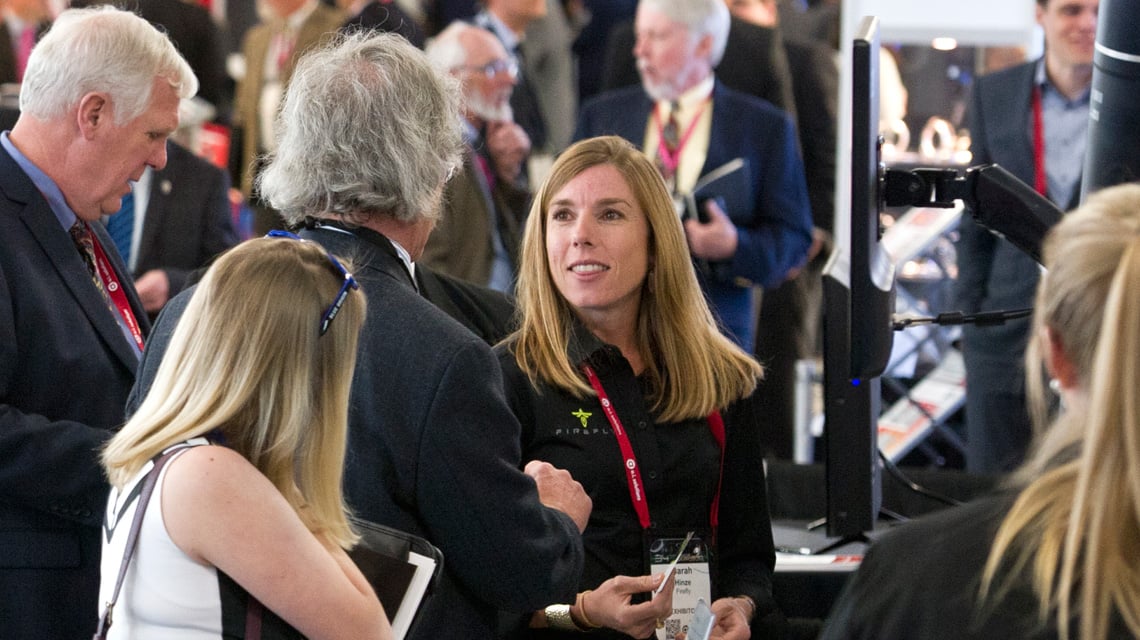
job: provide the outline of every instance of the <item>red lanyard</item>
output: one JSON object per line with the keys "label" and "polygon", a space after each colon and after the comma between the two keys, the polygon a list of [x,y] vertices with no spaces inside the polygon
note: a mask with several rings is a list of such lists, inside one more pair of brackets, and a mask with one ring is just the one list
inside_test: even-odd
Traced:
{"label": "red lanyard", "polygon": [[[610,423],[621,452],[626,473],[632,503],[643,529],[650,529],[651,522],[637,461],[630,440],[595,371],[588,364],[582,364],[582,369],[597,394],[605,415]],[[720,465],[717,490],[710,507],[710,524],[715,536],[718,525],[719,505],[723,477],[725,446],[725,428],[720,412],[714,410],[708,417],[709,428],[720,449]]]}
{"label": "red lanyard", "polygon": [[104,286],[119,314],[122,318],[134,339],[139,350],[143,350],[143,339],[140,328],[132,311],[127,297],[113,269],[96,236],[91,232],[92,245],[95,257],[96,268]]}
{"label": "red lanyard", "polygon": [[658,109],[654,109],[653,116],[658,136],[658,153],[662,163],[669,175],[675,175],[683,149],[694,131],[706,106],[711,100],[711,96],[703,101],[680,139],[675,149],[670,150],[665,143],[664,126]]}
{"label": "red lanyard", "polygon": [[1043,128],[1043,118],[1042,95],[1040,86],[1035,84],[1032,96],[1034,168],[1035,172],[1034,181],[1034,188],[1040,194],[1047,197],[1047,177],[1045,167],[1045,148]]}

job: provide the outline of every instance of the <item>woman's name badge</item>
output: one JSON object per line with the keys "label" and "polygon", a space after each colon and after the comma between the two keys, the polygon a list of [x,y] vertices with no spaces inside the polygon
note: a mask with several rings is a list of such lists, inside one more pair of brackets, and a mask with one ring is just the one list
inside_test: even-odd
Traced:
{"label": "woman's name badge", "polygon": [[656,631],[658,640],[673,640],[679,632],[688,632],[702,600],[707,602],[711,597],[710,552],[702,536],[691,532],[684,536],[651,538],[648,546],[650,573],[665,573],[664,584],[671,574],[675,577],[672,604],[672,614],[664,622],[664,627]]}

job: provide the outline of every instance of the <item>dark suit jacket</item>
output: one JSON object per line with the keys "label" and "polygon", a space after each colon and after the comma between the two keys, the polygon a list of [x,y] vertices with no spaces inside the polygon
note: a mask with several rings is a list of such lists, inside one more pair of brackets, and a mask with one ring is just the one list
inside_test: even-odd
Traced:
{"label": "dark suit jacket", "polygon": [[356,15],[352,17],[342,26],[341,30],[348,32],[360,29],[370,29],[399,34],[415,46],[422,49],[425,44],[425,35],[419,23],[404,11],[395,0],[371,0]]}
{"label": "dark suit jacket", "polygon": [[415,270],[415,280],[422,296],[492,346],[507,336],[514,328],[515,303],[512,297],[500,292],[464,281],[435,271],[417,262]]}
{"label": "dark suit jacket", "polygon": [[134,274],[136,278],[149,270],[160,269],[168,274],[171,298],[185,288],[194,271],[207,266],[212,259],[239,242],[233,223],[228,196],[230,185],[229,174],[174,143],[168,143],[168,164],[163,170],[154,172]]}
{"label": "dark suit jacket", "polygon": [[[1036,62],[1031,62],[977,79],[968,116],[972,142],[973,164],[997,163],[1026,183],[1032,185],[1034,180],[1034,164],[1030,125],[1032,89]],[[1037,263],[1012,245],[979,226],[968,216],[963,216],[959,227],[960,237],[957,247],[959,271],[956,290],[957,309],[967,313],[982,311],[1010,310],[1032,307],[1040,270]],[[1021,389],[1021,376],[1008,373],[1022,370],[1020,360],[1026,345],[1030,320],[1011,320],[1000,326],[964,327],[966,346],[989,358],[1011,365],[1006,375],[993,380],[994,384]]]}
{"label": "dark suit jacket", "polygon": [[[797,360],[810,357],[816,352],[821,317],[822,291],[821,272],[831,250],[829,242],[797,276],[763,293],[756,331],[756,356],[766,366],[766,375],[755,398],[758,403],[757,414],[767,416],[761,427],[764,431],[763,440],[771,453],[784,459],[793,455],[795,407],[795,365]],[[797,122],[814,227],[833,234],[836,169],[836,135],[839,74],[831,49],[816,42],[785,39],[784,44],[793,73],[793,85],[797,114]]]}
{"label": "dark suit jacket", "polygon": [[839,88],[839,70],[833,50],[817,42],[785,38],[783,43],[793,80],[793,91],[797,128],[804,161],[805,172],[814,225],[831,234],[834,224],[834,200],[837,164],[836,153]]}
{"label": "dark suit jacket", "polygon": [[[716,78],[732,89],[761,98],[794,116],[795,106],[791,76],[785,51],[782,46],[779,32],[732,17],[724,57],[715,70]],[[629,21],[615,26],[608,37],[606,58],[601,82],[603,91],[641,84],[633,51],[635,40],[634,21]]]}
{"label": "dark suit jacket", "polygon": [[[499,367],[488,345],[415,292],[411,278],[389,242],[379,233],[358,229],[352,234],[321,227],[300,233],[354,264],[355,275],[367,297],[370,309],[362,331],[351,400],[345,484],[347,501],[359,517],[425,537],[444,552],[444,574],[408,638],[439,640],[494,637],[498,610],[533,611],[551,603],[572,601],[584,557],[577,527],[565,514],[541,506],[532,480],[520,473],[520,426],[506,403]],[[191,294],[189,289],[166,306],[144,357],[132,404],[146,391],[173,327]]]}
{"label": "dark suit jacket", "polygon": [[476,162],[474,150],[468,147],[465,152],[463,170],[452,178],[445,186],[441,219],[429,238],[418,264],[426,264],[435,271],[477,284],[487,285],[491,275],[494,259],[492,224],[497,228],[513,269],[517,269],[517,256],[521,241],[522,227],[530,200],[529,192],[498,180],[493,187],[489,186]]}
{"label": "dark suit jacket", "polygon": [[[738,285],[739,278],[768,288],[782,282],[788,271],[802,263],[810,246],[812,225],[802,162],[797,147],[794,127],[789,117],[768,103],[727,88],[718,81],[714,89],[709,147],[702,175],[738,157],[747,159],[753,187],[754,211],[727,211],[738,229],[739,243],[734,257],[702,281],[714,309],[743,346],[751,351],[755,320],[752,287]],[[643,147],[646,124],[654,102],[639,86],[601,94],[582,107],[575,139],[611,134],[621,136],[639,148]]]}
{"label": "dark suit jacket", "polygon": [[[0,637],[30,639],[87,638],[93,634],[96,621],[101,545],[99,530],[109,489],[95,452],[123,422],[123,405],[134,379],[138,359],[93,281],[76,247],[34,185],[6,151],[0,150],[0,341],[0,594]],[[144,333],[150,329],[147,319],[116,251],[107,252]],[[101,225],[91,226],[103,247],[114,246]]]}
{"label": "dark suit jacket", "polygon": [[224,45],[221,31],[213,21],[208,11],[201,6],[181,0],[127,0],[126,6],[148,21],[164,30],[190,65],[199,81],[199,96],[212,104],[218,111],[216,118],[221,121],[228,122],[233,99],[233,83],[225,69]]}
{"label": "dark suit jacket", "polygon": [[638,0],[582,0],[582,4],[590,16],[589,21],[581,27],[573,44],[573,51],[578,61],[578,82],[580,103],[602,91],[602,81],[609,49],[609,40],[614,26],[633,20]]}
{"label": "dark suit jacket", "polygon": [[[1021,459],[1031,435],[1029,419],[1025,406],[1023,358],[1030,334],[1031,320],[1027,318],[987,327],[963,326],[963,352],[967,376],[967,425],[970,447],[968,464],[973,471],[996,471],[1013,467]],[[1030,186],[1034,181],[1034,159],[1030,125],[1031,99],[1037,62],[1033,61],[976,80],[967,119],[971,137],[972,164],[996,163]],[[967,313],[1032,308],[1040,273],[1039,265],[1012,244],[994,235],[964,214],[960,222],[957,249],[958,274],[955,295],[956,309]],[[1055,203],[1067,209],[1077,202]]]}
{"label": "dark suit jacket", "polygon": [[16,82],[16,58],[11,36],[6,26],[0,20],[0,83],[12,83]]}

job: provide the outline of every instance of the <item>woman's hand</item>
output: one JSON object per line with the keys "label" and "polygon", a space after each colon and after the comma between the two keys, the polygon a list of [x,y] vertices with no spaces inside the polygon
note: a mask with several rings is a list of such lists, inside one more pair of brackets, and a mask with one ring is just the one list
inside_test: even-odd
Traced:
{"label": "woman's hand", "polygon": [[663,574],[636,576],[614,576],[581,598],[579,611],[572,610],[578,619],[588,620],[594,624],[619,631],[635,638],[644,638],[654,633],[658,620],[663,620],[671,615],[674,578],[670,577],[664,588],[650,600],[637,604],[631,604],[632,595],[639,593],[652,592],[661,582]]}
{"label": "woman's hand", "polygon": [[[727,597],[716,600],[711,604],[710,609],[716,617],[715,625],[709,636],[709,640],[749,640],[751,619],[754,613],[754,606],[750,599],[739,597]],[[676,640],[685,640],[685,633],[676,635]]]}

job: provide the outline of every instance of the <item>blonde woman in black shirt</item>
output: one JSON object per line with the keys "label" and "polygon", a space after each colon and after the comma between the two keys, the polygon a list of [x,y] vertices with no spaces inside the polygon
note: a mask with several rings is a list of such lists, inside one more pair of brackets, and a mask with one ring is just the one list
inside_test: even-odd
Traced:
{"label": "blonde woman in black shirt", "polygon": [[[700,289],[681,224],[658,170],[640,151],[618,137],[601,137],[578,142],[561,156],[537,194],[525,230],[517,291],[521,328],[498,347],[508,398],[523,427],[523,460],[541,459],[570,471],[592,496],[594,508],[583,536],[587,559],[578,595],[531,617],[529,636],[552,637],[604,627],[602,637],[671,638],[689,624],[697,596],[706,600],[717,617],[716,638],[748,639],[753,619],[772,613],[771,584],[774,556],[758,433],[749,400],[762,373],[760,365],[721,333]],[[683,558],[673,578],[665,579],[660,568],[683,550]]]}

